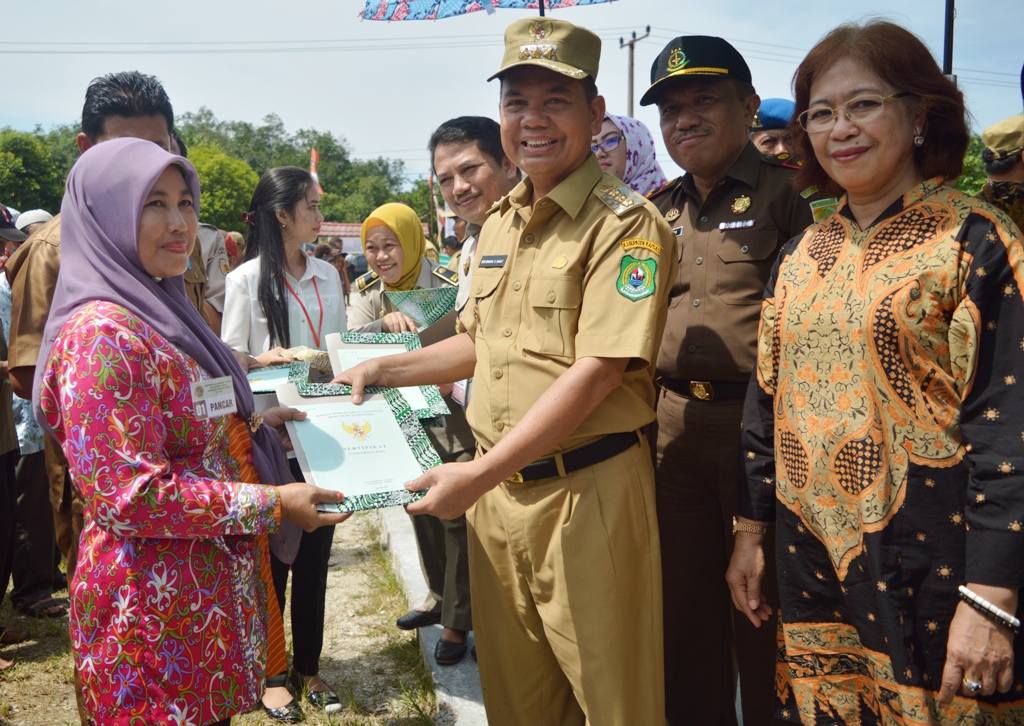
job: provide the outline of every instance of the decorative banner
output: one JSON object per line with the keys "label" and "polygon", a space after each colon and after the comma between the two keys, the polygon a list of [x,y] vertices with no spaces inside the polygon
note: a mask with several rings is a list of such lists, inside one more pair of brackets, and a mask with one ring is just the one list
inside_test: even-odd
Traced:
{"label": "decorative banner", "polygon": [[311,154],[310,173],[317,185],[318,191],[322,196],[324,192],[319,182],[317,167],[319,160],[319,155],[315,147],[312,147]]}
{"label": "decorative banner", "polygon": [[[380,21],[421,20],[434,20],[452,17],[482,10],[491,13],[496,9],[516,9],[539,10],[539,0],[366,0],[363,10],[359,14],[360,19]],[[613,0],[544,0],[545,11],[610,2]]]}

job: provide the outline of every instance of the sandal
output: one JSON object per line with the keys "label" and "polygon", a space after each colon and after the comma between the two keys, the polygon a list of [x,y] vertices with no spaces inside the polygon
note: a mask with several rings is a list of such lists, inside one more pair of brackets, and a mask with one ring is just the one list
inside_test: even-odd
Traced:
{"label": "sandal", "polygon": [[[54,598],[50,597],[28,606],[16,606],[15,611],[27,617],[63,618],[67,613],[67,609],[63,602]],[[60,607],[59,611],[50,610],[56,607]]]}
{"label": "sandal", "polygon": [[0,627],[0,646],[13,645],[21,643],[29,639],[30,635],[29,631],[22,629],[9,629],[4,627]]}
{"label": "sandal", "polygon": [[0,658],[0,672],[6,671],[11,668],[15,665],[13,662],[5,660],[2,658]]}

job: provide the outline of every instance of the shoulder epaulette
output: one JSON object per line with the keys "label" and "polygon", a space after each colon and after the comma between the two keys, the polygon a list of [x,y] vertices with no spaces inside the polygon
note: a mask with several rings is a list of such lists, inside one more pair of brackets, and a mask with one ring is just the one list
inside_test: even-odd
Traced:
{"label": "shoulder epaulette", "polygon": [[678,177],[675,179],[670,181],[666,181],[662,186],[657,189],[647,193],[646,198],[651,199],[672,187],[680,181],[682,177]]}
{"label": "shoulder epaulette", "polygon": [[594,193],[603,202],[618,216],[622,216],[632,209],[643,207],[646,200],[625,184],[614,184],[603,182],[595,186]]}
{"label": "shoulder epaulette", "polygon": [[508,198],[508,193],[498,200],[487,210],[487,214],[489,215],[499,210],[503,202]]}
{"label": "shoulder epaulette", "polygon": [[768,154],[762,155],[762,159],[767,163],[777,166],[799,170],[802,166],[802,160],[795,156],[787,153],[783,153],[778,155]]}
{"label": "shoulder epaulette", "polygon": [[377,273],[371,270],[365,274],[355,279],[358,291],[362,292],[377,282],[381,279]]}
{"label": "shoulder epaulette", "polygon": [[442,266],[438,266],[432,270],[432,274],[438,277],[452,285],[458,285],[459,276],[458,272],[455,271]]}

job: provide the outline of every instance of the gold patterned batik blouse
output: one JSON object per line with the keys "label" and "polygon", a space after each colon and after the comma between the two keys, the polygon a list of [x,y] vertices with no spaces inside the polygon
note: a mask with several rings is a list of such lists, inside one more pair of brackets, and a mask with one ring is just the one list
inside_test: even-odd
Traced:
{"label": "gold patterned batik blouse", "polygon": [[777,520],[778,575],[782,610],[777,684],[780,717],[815,725],[1024,724],[1024,651],[1018,638],[1015,680],[1010,694],[976,699],[957,697],[950,707],[937,705],[949,624],[957,606],[957,586],[968,581],[1016,588],[1024,584],[1024,254],[1018,230],[1002,212],[933,178],[911,189],[867,229],[861,231],[843,200],[840,210],[784,246],[766,291],[759,333],[758,367],[745,406],[739,513],[757,520]]}

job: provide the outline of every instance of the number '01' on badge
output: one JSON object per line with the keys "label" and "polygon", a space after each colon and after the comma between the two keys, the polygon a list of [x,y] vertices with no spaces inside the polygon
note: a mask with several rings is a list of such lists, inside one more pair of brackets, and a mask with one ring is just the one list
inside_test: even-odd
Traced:
{"label": "number '01' on badge", "polygon": [[637,301],[652,295],[655,291],[657,266],[657,261],[652,259],[641,260],[625,254],[620,264],[620,273],[617,280],[617,289],[620,294],[630,300]]}
{"label": "number '01' on badge", "polygon": [[237,405],[232,378],[228,376],[219,378],[202,380],[190,383],[191,394],[195,418],[202,421],[227,415],[237,412]]}

